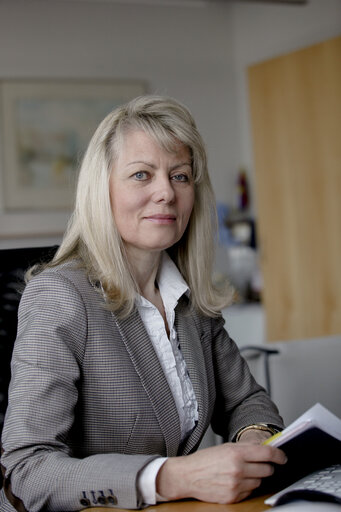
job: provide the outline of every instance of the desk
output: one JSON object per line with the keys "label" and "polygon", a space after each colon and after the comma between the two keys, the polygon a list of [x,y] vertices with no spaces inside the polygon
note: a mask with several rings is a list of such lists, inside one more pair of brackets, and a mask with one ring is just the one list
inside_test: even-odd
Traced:
{"label": "desk", "polygon": [[[145,509],[145,512],[262,512],[271,508],[263,503],[267,496],[253,498],[239,503],[227,505],[223,505],[207,503],[192,500],[186,501],[171,502],[159,504],[154,506],[150,506]],[[98,508],[96,507],[88,509],[89,512],[103,512],[104,510],[108,511],[109,509]],[[123,509],[111,508],[112,512],[126,512],[128,511]]]}

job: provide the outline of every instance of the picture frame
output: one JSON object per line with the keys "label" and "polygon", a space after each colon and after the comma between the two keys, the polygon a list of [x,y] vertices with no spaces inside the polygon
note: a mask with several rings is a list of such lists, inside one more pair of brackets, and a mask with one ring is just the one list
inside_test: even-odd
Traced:
{"label": "picture frame", "polygon": [[[146,93],[146,85],[143,81],[105,80],[44,80],[0,80],[0,109],[1,191],[0,206],[5,216],[40,215],[54,216],[64,219],[72,208],[77,175],[82,157],[91,138],[100,121],[113,109],[135,97]],[[0,237],[2,230],[2,222],[0,222]]]}

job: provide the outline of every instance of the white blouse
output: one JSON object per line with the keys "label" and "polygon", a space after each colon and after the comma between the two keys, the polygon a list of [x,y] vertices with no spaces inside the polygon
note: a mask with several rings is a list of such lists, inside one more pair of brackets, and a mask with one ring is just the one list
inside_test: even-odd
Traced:
{"label": "white blouse", "polygon": [[[198,419],[198,406],[194,391],[178,341],[177,333],[174,326],[175,316],[175,308],[182,295],[189,292],[188,286],[174,263],[165,251],[164,251],[157,278],[157,281],[165,312],[170,334],[168,337],[163,317],[157,308],[145,298],[139,295],[136,299],[136,304],[144,325],[151,340],[172,393],[178,412],[181,429],[181,441],[185,440],[193,429]],[[161,458],[150,463],[141,474],[138,483],[145,504],[155,504],[156,500],[155,493],[155,480],[157,472],[165,459]]]}
{"label": "white blouse", "polygon": [[189,291],[188,287],[174,263],[168,255],[164,252],[157,280],[164,307],[170,334],[168,338],[163,318],[158,309],[144,297],[138,296],[136,303],[142,320],[152,342],[173,395],[179,416],[181,428],[181,441],[185,439],[193,429],[198,418],[198,407],[191,381],[187,371],[187,367],[179,346],[177,334],[174,326],[175,316],[175,308],[181,296]]}

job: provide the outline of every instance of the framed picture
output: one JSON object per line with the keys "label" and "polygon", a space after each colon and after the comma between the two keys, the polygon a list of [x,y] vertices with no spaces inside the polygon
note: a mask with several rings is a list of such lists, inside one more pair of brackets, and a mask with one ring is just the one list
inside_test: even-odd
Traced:
{"label": "framed picture", "polygon": [[0,82],[1,113],[1,183],[3,212],[17,215],[26,212],[30,214],[36,212],[66,212],[71,210],[79,164],[90,139],[100,121],[114,108],[134,97],[145,93],[146,89],[144,82],[124,81],[94,81],[66,80],[52,81],[48,80],[38,81],[9,80]]}

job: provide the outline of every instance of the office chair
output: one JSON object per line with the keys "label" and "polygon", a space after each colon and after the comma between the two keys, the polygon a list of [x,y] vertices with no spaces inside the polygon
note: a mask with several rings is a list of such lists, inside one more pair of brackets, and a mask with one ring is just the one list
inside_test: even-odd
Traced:
{"label": "office chair", "polygon": [[263,357],[264,386],[268,393],[271,398],[271,382],[270,371],[269,358],[271,355],[275,355],[280,353],[279,349],[271,349],[263,346],[255,345],[245,345],[239,349],[244,356],[247,361],[256,358]]}
{"label": "office chair", "polygon": [[25,285],[24,280],[24,274],[29,267],[37,263],[47,261],[53,258],[58,246],[48,247],[26,248],[0,250],[0,436],[2,431],[3,423],[8,401],[8,387],[10,379],[10,364],[13,347],[17,332],[17,313],[21,295]]}

